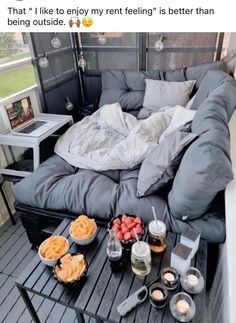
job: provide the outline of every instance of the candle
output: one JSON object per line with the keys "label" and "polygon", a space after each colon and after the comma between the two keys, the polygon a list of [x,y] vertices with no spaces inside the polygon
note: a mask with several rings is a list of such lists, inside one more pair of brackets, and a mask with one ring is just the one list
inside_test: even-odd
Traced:
{"label": "candle", "polygon": [[160,300],[163,299],[164,295],[162,291],[158,290],[154,290],[152,293],[152,297],[156,300]]}
{"label": "candle", "polygon": [[176,308],[179,312],[180,314],[184,315],[188,313],[190,309],[190,307],[187,301],[183,300],[179,300],[176,304]]}
{"label": "candle", "polygon": [[167,282],[173,282],[175,279],[175,277],[172,273],[168,272],[164,274],[164,277]]}
{"label": "candle", "polygon": [[188,274],[190,275],[187,275],[187,282],[189,286],[193,288],[197,286],[199,281],[199,280],[196,275],[192,274]]}

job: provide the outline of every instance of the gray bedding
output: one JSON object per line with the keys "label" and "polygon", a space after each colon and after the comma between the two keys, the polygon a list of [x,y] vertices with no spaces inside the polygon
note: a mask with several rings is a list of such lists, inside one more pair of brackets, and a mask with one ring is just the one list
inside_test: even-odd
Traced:
{"label": "gray bedding", "polygon": [[[219,197],[219,191],[223,191],[232,176],[229,154],[229,140],[227,123],[236,105],[236,83],[224,73],[218,71],[215,76],[209,75],[216,81],[220,72],[221,79],[220,84],[216,83],[213,90],[202,94],[198,92],[198,101],[201,106],[194,106],[197,111],[193,121],[194,127],[199,137],[190,147],[187,151],[194,145],[201,146],[212,144],[211,149],[217,146],[217,157],[220,161],[215,176],[215,181],[211,181],[210,193],[204,186],[204,205],[201,204],[201,191],[198,186],[198,201],[197,205],[193,203],[194,197],[194,185],[186,186],[182,184],[185,179],[183,171],[186,161],[185,154],[178,170],[168,202],[168,194],[171,187],[159,191],[151,195],[140,198],[136,197],[139,166],[129,170],[97,171],[89,170],[73,167],[60,157],[55,155],[42,164],[35,172],[13,187],[13,192],[18,203],[44,209],[70,211],[76,214],[85,213],[107,221],[116,214],[125,212],[141,215],[146,222],[152,219],[151,206],[155,207],[158,217],[166,222],[167,228],[175,232],[182,232],[188,225],[200,231],[203,237],[211,242],[222,242],[225,237],[224,206]],[[137,100],[131,100],[135,95],[137,85],[137,74],[140,73],[139,78],[143,80],[143,72],[134,72],[122,74],[122,72],[107,71],[107,76],[105,70],[103,83],[107,86],[113,82],[112,92],[121,93],[116,88],[112,79],[111,75],[115,75],[115,80],[120,74],[120,84],[127,89],[133,87],[134,91],[126,91],[125,97],[120,100],[116,97],[124,110],[130,110],[140,109],[140,94]],[[196,79],[196,87],[198,88],[206,71],[206,67],[204,64],[202,68],[198,67],[195,72],[193,68],[164,74],[167,80],[179,81],[186,80],[188,75],[190,79]],[[187,212],[194,208],[193,216],[185,219],[182,212],[186,206],[188,202]],[[111,98],[108,88],[102,95],[101,103],[105,101],[107,95]],[[194,162],[204,166],[204,154]],[[186,194],[190,186],[192,195],[183,200],[182,196]],[[223,174],[220,168],[223,162],[227,177]],[[179,201],[175,199],[181,189],[182,195]],[[206,137],[206,133],[215,125],[215,129]],[[222,64],[218,64],[212,69],[222,69]],[[122,105],[124,98],[128,108]],[[203,172],[203,168],[198,168],[199,172]],[[129,81],[123,81],[128,76]],[[198,179],[197,171],[194,176]],[[186,174],[193,174],[192,170]],[[223,122],[223,131],[220,127]],[[211,160],[214,166],[215,161]],[[130,84],[132,79],[134,83]],[[215,113],[211,114],[213,109]],[[190,177],[191,181],[195,179]],[[217,111],[221,111],[218,115]]]}

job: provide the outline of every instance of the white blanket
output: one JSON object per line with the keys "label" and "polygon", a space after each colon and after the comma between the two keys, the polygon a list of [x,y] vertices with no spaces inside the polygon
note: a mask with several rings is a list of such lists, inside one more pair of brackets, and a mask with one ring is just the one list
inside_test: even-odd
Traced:
{"label": "white blanket", "polygon": [[154,113],[148,118],[144,120],[138,120],[130,114],[123,112],[119,104],[115,103],[116,104],[106,105],[101,108],[92,115],[84,118],[83,120],[75,124],[63,135],[58,140],[55,147],[55,152],[70,164],[76,167],[101,171],[115,169],[129,169],[141,163],[147,154],[163,140],[167,134],[176,129],[180,126],[193,119],[195,111],[191,110],[187,110],[183,107],[177,106],[173,108],[167,107],[161,109],[161,112]]}

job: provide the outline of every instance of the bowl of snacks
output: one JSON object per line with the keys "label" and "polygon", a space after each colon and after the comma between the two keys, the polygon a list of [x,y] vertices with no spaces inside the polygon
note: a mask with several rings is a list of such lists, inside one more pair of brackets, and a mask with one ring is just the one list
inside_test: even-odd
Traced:
{"label": "bowl of snacks", "polygon": [[136,242],[134,230],[135,229],[140,240],[141,240],[144,234],[145,233],[143,220],[138,216],[137,215],[123,214],[124,215],[119,215],[114,217],[109,223],[108,225],[108,229],[112,229],[115,231],[115,235],[118,240],[120,240],[124,248],[129,249],[130,249],[133,243]]}
{"label": "bowl of snacks", "polygon": [[97,231],[97,226],[95,220],[88,217],[89,216],[84,215],[80,215],[78,218],[71,222],[70,226],[69,231],[71,238],[76,244],[81,245],[87,245],[89,244],[95,239]]}
{"label": "bowl of snacks", "polygon": [[65,284],[77,284],[85,275],[87,271],[87,263],[85,258],[83,254],[77,253],[67,253],[59,259],[54,267],[53,272],[54,272],[54,276],[60,283]]}
{"label": "bowl of snacks", "polygon": [[40,247],[39,245],[38,253],[41,260],[45,265],[53,267],[61,256],[62,256],[67,252],[69,248],[69,243],[68,241],[65,237],[57,235],[56,236],[52,236],[47,239],[41,243]]}

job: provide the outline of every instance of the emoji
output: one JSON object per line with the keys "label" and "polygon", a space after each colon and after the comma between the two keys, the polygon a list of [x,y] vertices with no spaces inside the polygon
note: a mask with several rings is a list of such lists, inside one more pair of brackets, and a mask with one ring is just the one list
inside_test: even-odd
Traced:
{"label": "emoji", "polygon": [[75,20],[71,19],[69,21],[69,27],[72,28],[74,24],[75,25],[76,25],[78,29],[80,26],[80,20],[79,19]]}
{"label": "emoji", "polygon": [[86,17],[83,18],[82,23],[85,27],[90,27],[93,23],[93,21],[91,17],[86,16]]}

